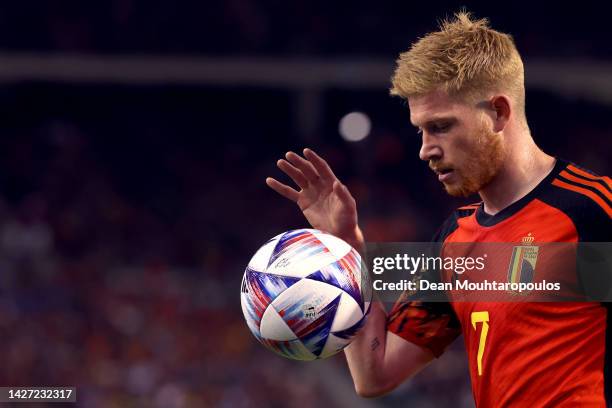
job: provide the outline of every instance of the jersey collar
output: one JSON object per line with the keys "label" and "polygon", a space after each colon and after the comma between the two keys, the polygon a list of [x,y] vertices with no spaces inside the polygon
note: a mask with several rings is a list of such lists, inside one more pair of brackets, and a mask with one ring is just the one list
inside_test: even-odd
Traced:
{"label": "jersey collar", "polygon": [[520,199],[517,201],[511,204],[494,215],[487,214],[484,210],[484,203],[481,202],[475,213],[475,217],[478,224],[482,226],[489,227],[497,224],[514,215],[528,204],[540,194],[565,167],[569,164],[567,161],[557,158],[554,167],[546,177],[532,190]]}

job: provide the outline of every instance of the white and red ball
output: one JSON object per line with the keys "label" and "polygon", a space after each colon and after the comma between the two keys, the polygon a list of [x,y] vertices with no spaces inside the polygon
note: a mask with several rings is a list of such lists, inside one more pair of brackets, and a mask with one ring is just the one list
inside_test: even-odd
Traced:
{"label": "white and red ball", "polygon": [[271,239],[260,248],[252,258],[244,273],[241,290],[241,305],[248,327],[256,338],[269,349],[285,357],[298,360],[312,360],[326,358],[338,352],[348,345],[362,324],[369,307],[372,293],[358,252],[341,239],[314,229],[302,229],[285,232]]}

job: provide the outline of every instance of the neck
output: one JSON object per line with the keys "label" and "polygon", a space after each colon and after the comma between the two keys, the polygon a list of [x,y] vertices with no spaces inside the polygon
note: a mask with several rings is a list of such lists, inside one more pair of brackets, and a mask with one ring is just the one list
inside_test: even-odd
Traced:
{"label": "neck", "polygon": [[529,134],[524,143],[514,143],[515,146],[521,146],[513,151],[508,151],[506,159],[499,172],[491,182],[478,192],[484,203],[484,209],[487,214],[493,215],[519,200],[535,188],[550,172],[554,167],[555,159],[540,150]]}

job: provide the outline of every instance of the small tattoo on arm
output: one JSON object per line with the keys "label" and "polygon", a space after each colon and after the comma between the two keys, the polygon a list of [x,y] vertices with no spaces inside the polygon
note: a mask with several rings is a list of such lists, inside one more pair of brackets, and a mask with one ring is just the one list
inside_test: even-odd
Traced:
{"label": "small tattoo on arm", "polygon": [[380,346],[380,342],[377,336],[372,340],[371,345],[371,350],[373,351],[379,347]]}

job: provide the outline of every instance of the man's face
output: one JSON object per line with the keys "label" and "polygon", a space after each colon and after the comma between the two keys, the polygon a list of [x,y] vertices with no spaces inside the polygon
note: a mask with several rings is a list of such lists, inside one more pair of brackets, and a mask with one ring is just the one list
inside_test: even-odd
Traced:
{"label": "man's face", "polygon": [[449,194],[453,196],[468,196],[479,191],[489,183],[499,171],[504,161],[504,148],[502,135],[493,131],[491,121],[484,113],[484,109],[450,98],[445,92],[437,91],[408,99],[412,124],[417,127],[422,135],[422,145],[419,155],[422,160],[428,161],[431,169],[435,172]]}

